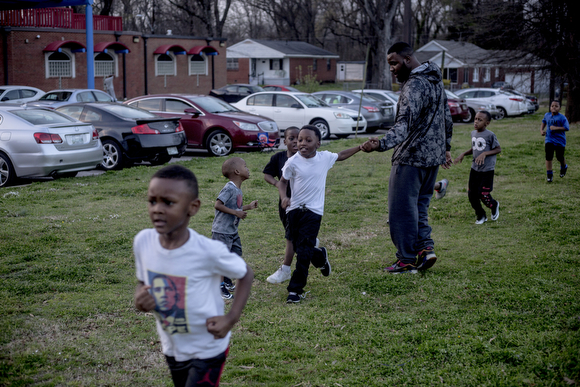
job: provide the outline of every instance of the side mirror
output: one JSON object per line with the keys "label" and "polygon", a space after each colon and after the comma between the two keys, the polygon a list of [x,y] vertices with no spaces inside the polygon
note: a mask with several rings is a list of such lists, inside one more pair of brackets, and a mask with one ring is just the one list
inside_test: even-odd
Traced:
{"label": "side mirror", "polygon": [[300,104],[296,103],[292,104],[290,107],[292,108],[301,109],[303,108]]}
{"label": "side mirror", "polygon": [[10,99],[8,97],[4,97],[0,100],[3,102],[7,101]]}
{"label": "side mirror", "polygon": [[184,110],[185,113],[190,114],[194,117],[192,118],[196,118],[200,116],[200,112],[197,109],[193,108],[188,108]]}

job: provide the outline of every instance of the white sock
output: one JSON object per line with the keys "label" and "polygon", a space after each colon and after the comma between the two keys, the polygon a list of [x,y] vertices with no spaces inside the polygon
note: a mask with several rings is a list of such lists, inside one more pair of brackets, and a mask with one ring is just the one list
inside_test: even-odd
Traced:
{"label": "white sock", "polygon": [[281,267],[283,271],[289,271],[291,270],[291,266],[286,265],[282,265]]}

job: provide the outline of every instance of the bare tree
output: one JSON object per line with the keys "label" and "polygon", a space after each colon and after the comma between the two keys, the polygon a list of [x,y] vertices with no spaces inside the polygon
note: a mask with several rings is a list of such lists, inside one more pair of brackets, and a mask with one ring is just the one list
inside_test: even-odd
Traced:
{"label": "bare tree", "polygon": [[174,23],[177,21],[184,22],[189,27],[187,33],[215,37],[223,37],[224,27],[230,8],[232,4],[232,0],[166,0],[168,5],[173,8],[170,13]]}
{"label": "bare tree", "polygon": [[422,46],[431,40],[436,39],[439,33],[443,32],[444,7],[441,0],[416,0],[414,7],[413,18],[415,29],[414,46],[417,48]]}

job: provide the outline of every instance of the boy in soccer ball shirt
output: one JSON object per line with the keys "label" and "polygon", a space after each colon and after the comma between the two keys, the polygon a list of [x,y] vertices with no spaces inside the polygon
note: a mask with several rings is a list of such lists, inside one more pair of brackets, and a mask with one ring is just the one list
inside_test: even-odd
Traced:
{"label": "boy in soccer ball shirt", "polygon": [[550,112],[546,113],[542,121],[541,130],[541,135],[545,137],[545,151],[546,159],[547,181],[550,184],[553,180],[553,175],[552,164],[554,153],[556,153],[556,157],[560,164],[560,177],[563,178],[566,174],[568,167],[564,157],[566,142],[566,137],[565,132],[569,130],[569,124],[566,117],[559,113],[561,106],[560,101],[551,101]]}
{"label": "boy in soccer ball shirt", "polygon": [[[202,380],[218,385],[229,345],[230,331],[239,318],[249,296],[254,273],[239,255],[229,252],[224,244],[201,235],[188,227],[189,221],[200,208],[197,180],[191,171],[179,165],[172,165],[161,169],[153,175],[148,188],[148,212],[154,228],[143,230],[136,235],[133,245],[136,265],[136,274],[139,282],[135,294],[135,305],[138,310],[146,312],[153,311],[164,354],[176,387],[195,385]],[[224,302],[221,297],[219,286],[222,276],[239,277],[237,294],[229,312],[224,315]]]}
{"label": "boy in soccer ball shirt", "polygon": [[468,193],[469,200],[476,213],[476,224],[484,224],[487,220],[486,212],[481,205],[481,201],[487,207],[491,209],[492,220],[496,221],[499,217],[499,202],[491,197],[491,192],[493,189],[493,180],[496,161],[496,155],[502,151],[499,143],[495,134],[487,129],[491,119],[490,113],[486,111],[479,111],[474,118],[474,129],[471,134],[472,140],[472,147],[454,160],[455,164],[462,162],[464,156],[473,154],[473,160],[469,178]]}
{"label": "boy in soccer ball shirt", "polygon": [[[289,236],[293,244],[296,255],[296,268],[292,275],[287,289],[289,293],[287,303],[299,303],[304,294],[304,287],[307,283],[308,269],[311,263],[316,267],[320,269],[323,276],[330,275],[331,269],[326,248],[322,247],[316,247],[316,238],[319,231],[324,208],[326,177],[335,162],[345,160],[361,150],[361,146],[350,148],[337,153],[326,151],[317,152],[321,144],[321,135],[318,127],[307,125],[301,128],[298,137],[298,152],[287,161],[282,170],[282,177],[277,185],[282,203],[282,208],[287,209]],[[290,183],[292,195],[291,199],[286,195],[288,182]]]}

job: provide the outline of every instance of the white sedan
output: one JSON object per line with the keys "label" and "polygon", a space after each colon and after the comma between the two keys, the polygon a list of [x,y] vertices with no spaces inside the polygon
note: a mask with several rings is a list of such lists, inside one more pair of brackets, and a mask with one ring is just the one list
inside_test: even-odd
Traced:
{"label": "white sedan", "polygon": [[517,96],[500,89],[484,88],[471,88],[454,91],[456,95],[467,100],[471,99],[471,100],[489,104],[490,103],[496,106],[499,111],[499,119],[509,116],[516,116],[527,113],[528,110],[525,98]]}
{"label": "white sedan", "polygon": [[259,92],[246,97],[232,105],[243,111],[267,117],[275,121],[282,132],[290,126],[301,127],[308,124],[316,126],[320,130],[322,139],[328,139],[332,133],[341,139],[355,133],[365,133],[367,123],[362,115],[357,119],[357,112],[349,109],[331,107],[316,97],[307,93],[297,92],[283,92]]}

